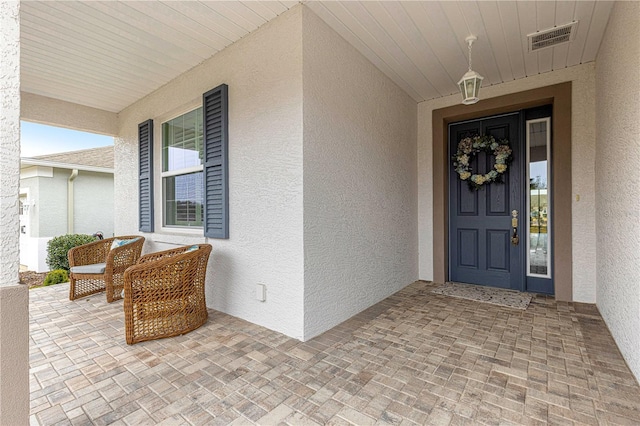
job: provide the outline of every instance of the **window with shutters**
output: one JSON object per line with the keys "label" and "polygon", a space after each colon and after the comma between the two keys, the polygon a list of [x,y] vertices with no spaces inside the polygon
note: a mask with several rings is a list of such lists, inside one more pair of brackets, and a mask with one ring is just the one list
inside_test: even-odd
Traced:
{"label": "window with shutters", "polygon": [[[202,106],[177,117],[171,116],[161,120],[161,158],[154,156],[154,126],[152,118],[139,124],[139,204],[140,232],[154,232],[154,199],[158,208],[162,202],[162,228],[192,229],[195,234],[199,228],[207,238],[229,239],[229,219],[228,124],[229,118],[228,85],[222,84],[202,95]],[[161,170],[162,200],[154,196],[154,163]],[[194,100],[192,107],[197,105]]]}
{"label": "window with shutters", "polygon": [[203,159],[204,155],[203,138],[202,107],[196,109],[162,124],[162,177],[163,199],[163,221],[165,227],[197,227],[202,228],[204,210]]}

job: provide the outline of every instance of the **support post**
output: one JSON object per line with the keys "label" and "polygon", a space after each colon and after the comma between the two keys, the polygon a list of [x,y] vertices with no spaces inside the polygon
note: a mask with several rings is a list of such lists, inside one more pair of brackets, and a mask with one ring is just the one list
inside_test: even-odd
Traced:
{"label": "support post", "polygon": [[25,285],[19,285],[19,207],[20,140],[20,1],[0,0],[0,425],[23,425],[29,423],[29,366],[28,289]]}

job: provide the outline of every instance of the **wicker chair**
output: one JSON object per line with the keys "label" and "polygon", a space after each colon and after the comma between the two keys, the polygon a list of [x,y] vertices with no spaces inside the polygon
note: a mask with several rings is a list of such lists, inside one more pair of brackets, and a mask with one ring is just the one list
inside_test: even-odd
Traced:
{"label": "wicker chair", "polygon": [[[122,292],[124,285],[124,273],[127,268],[138,263],[145,238],[136,235],[134,236],[122,236],[100,240],[73,248],[68,252],[69,264],[71,269],[70,276],[70,288],[69,299],[73,300],[106,290],[106,296],[109,303],[122,298]],[[137,239],[133,242],[111,249],[112,244],[115,239],[124,240]]]}
{"label": "wicker chair", "polygon": [[138,264],[127,269],[124,276],[124,302],[126,341],[128,344],[185,334],[203,325],[207,320],[208,316],[205,299],[205,283],[207,263],[212,247],[208,243],[195,246],[187,246],[146,255],[140,258]]}

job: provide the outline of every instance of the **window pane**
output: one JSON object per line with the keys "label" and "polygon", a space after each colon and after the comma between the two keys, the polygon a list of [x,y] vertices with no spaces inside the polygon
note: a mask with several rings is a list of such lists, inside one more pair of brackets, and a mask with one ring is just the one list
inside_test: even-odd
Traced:
{"label": "window pane", "polygon": [[202,139],[202,107],[164,123],[162,128],[163,136],[163,171],[173,171],[202,165],[203,152]]}
{"label": "window pane", "polygon": [[202,227],[203,217],[203,172],[197,172],[188,174],[168,177],[163,178],[164,198],[165,207],[164,210],[166,226],[173,226]]}
{"label": "window pane", "polygon": [[549,229],[550,222],[549,207],[550,197],[549,178],[549,161],[548,154],[549,142],[548,119],[534,120],[527,123],[528,138],[529,178],[530,189],[529,194],[529,242],[528,263],[529,267],[528,274],[538,276],[550,277],[550,262]]}

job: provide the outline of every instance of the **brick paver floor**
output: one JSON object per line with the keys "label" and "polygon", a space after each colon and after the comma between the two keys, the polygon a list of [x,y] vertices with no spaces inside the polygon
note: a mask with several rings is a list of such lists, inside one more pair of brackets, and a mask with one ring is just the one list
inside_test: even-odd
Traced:
{"label": "brick paver floor", "polygon": [[640,388],[624,362],[596,308],[590,305],[555,302],[551,298],[536,297],[526,312],[429,293],[430,283],[417,282],[319,337],[305,343],[213,310],[206,325],[188,335],[126,346],[121,301],[107,304],[103,294],[69,302],[66,284],[31,290],[31,420],[33,424],[221,424],[299,425],[437,424],[640,424]]}

